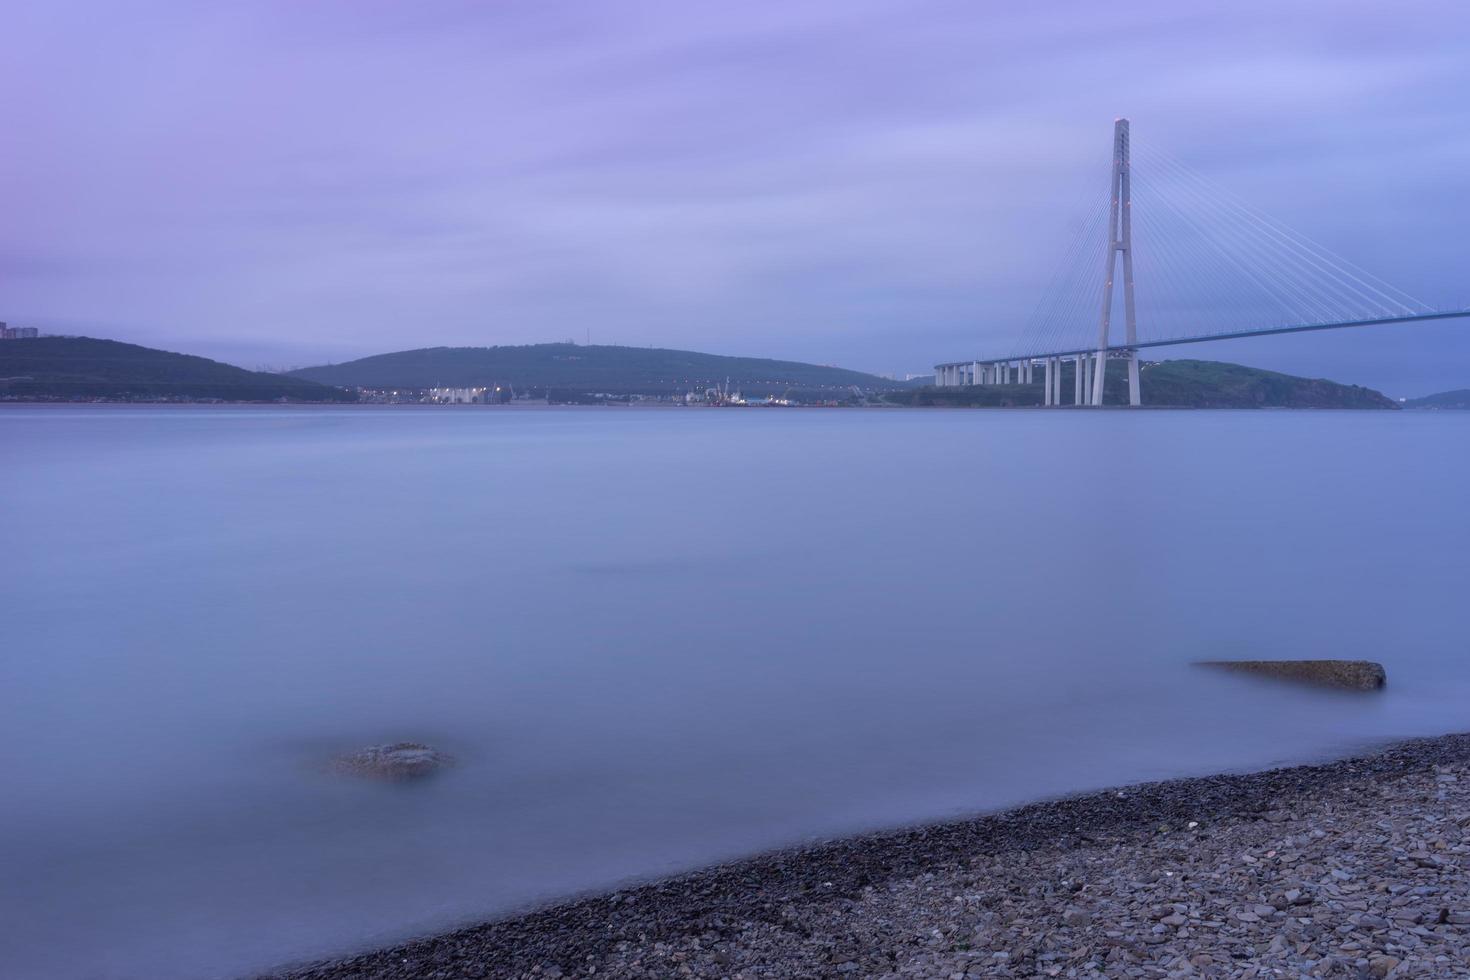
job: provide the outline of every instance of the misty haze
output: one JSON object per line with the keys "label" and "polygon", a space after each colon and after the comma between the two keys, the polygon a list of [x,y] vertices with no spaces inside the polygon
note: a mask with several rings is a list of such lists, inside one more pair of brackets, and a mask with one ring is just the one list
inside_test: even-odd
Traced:
{"label": "misty haze", "polygon": [[1470,976],[1470,518],[1470,254],[1470,14],[1459,3],[991,4],[815,0],[749,4],[334,0],[237,4],[55,0],[4,11],[0,260],[0,980],[383,980],[649,978],[1462,978]]}

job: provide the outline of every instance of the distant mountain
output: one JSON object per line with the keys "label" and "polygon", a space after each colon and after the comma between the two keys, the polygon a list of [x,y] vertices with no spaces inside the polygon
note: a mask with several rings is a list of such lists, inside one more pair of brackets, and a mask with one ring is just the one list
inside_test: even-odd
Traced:
{"label": "distant mountain", "polygon": [[1470,410],[1470,389],[1460,389],[1435,394],[1419,398],[1405,400],[1402,404],[1404,408],[1419,409],[1433,409]]}
{"label": "distant mountain", "polygon": [[339,402],[356,400],[355,393],[301,379],[246,370],[201,357],[170,352],[109,340],[80,337],[44,337],[0,340],[0,400],[72,400],[105,399],[146,401],[187,400]]}
{"label": "distant mountain", "polygon": [[560,343],[520,346],[429,348],[378,355],[334,365],[305,368],[290,373],[295,377],[338,386],[380,389],[512,385],[519,391],[554,389],[612,393],[659,394],[705,390],[729,382],[731,388],[753,395],[782,394],[788,391],[827,392],[849,391],[853,386],[870,391],[904,386],[899,383],[861,372],[797,362],[725,356],[666,349]]}
{"label": "distant mountain", "polygon": [[[1144,406],[1208,408],[1316,408],[1397,409],[1398,404],[1375,390],[1353,385],[1344,385],[1321,379],[1309,379],[1223,362],[1190,360],[1142,363],[1140,375],[1141,395]],[[1031,385],[924,388],[910,392],[888,394],[888,400],[923,405],[1025,406],[1043,403],[1043,392],[1039,371],[1037,381]],[[1126,362],[1112,361],[1108,366],[1105,383],[1105,399],[1108,404],[1127,404]],[[1062,370],[1063,403],[1071,402],[1074,372],[1069,363]]]}

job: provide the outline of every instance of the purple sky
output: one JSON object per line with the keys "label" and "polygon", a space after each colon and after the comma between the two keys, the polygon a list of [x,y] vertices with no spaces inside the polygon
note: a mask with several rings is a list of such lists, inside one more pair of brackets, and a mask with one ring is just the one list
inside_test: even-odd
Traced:
{"label": "purple sky", "polygon": [[[1436,306],[1470,304],[1470,9],[1463,2],[1001,3],[902,0],[405,2],[90,2],[9,2],[1,5],[4,150],[0,160],[0,319],[53,331],[112,337],[253,365],[301,365],[417,346],[586,340],[804,359],[885,373],[925,370],[937,361],[1008,351],[1065,250],[1081,194],[1106,187],[1105,155],[1114,116],[1130,115],[1136,133],[1338,252]],[[1179,349],[1177,356],[1218,357],[1377,385],[1397,395],[1470,385],[1470,320],[1446,325]]]}

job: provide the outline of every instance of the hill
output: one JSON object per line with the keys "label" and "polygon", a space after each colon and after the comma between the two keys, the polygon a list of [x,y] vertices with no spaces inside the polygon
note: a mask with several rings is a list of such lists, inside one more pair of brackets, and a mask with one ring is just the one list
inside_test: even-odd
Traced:
{"label": "hill", "polygon": [[[1143,362],[1140,373],[1141,394],[1144,406],[1208,408],[1317,408],[1394,409],[1400,406],[1379,392],[1356,385],[1344,385],[1321,379],[1310,379],[1223,362],[1192,360]],[[1044,398],[1040,379],[1035,384],[952,388],[927,387],[910,392],[889,393],[888,400],[906,404],[992,407],[1041,405]],[[1105,403],[1112,405],[1127,403],[1126,364],[1115,360],[1108,365],[1105,383]],[[1070,363],[1063,367],[1062,386],[1064,404],[1072,398],[1074,372]]]}
{"label": "hill", "polygon": [[80,337],[43,337],[0,340],[0,400],[83,400],[100,399],[141,401],[184,400],[340,402],[356,400],[355,393],[296,378],[250,371],[197,356],[175,353],[109,340]]}
{"label": "hill", "polygon": [[1413,399],[1407,399],[1402,403],[1404,408],[1419,409],[1436,409],[1465,410],[1470,409],[1470,389],[1458,389]]}
{"label": "hill", "polygon": [[900,386],[894,382],[861,372],[797,362],[715,355],[680,350],[561,343],[520,346],[429,348],[378,355],[340,364],[306,368],[292,372],[292,376],[327,384],[372,389],[450,387],[482,387],[510,384],[520,391],[554,389],[623,394],[670,394],[721,386],[728,380],[732,388],[754,395],[783,394],[789,391],[817,393],[849,392],[853,386],[870,391]]}

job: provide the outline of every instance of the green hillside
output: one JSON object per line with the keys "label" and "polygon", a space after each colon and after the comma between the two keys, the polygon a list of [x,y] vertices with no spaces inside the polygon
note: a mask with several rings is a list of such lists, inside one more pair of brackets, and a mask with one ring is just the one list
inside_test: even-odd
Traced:
{"label": "green hillside", "polygon": [[663,394],[701,390],[726,383],[750,395],[781,394],[790,390],[817,392],[849,391],[853,386],[869,391],[896,387],[896,383],[865,373],[798,362],[715,355],[677,350],[559,343],[521,346],[429,348],[378,355],[340,364],[306,368],[291,373],[296,377],[339,386],[381,389],[512,385],[519,391],[551,388],[606,393]]}
{"label": "green hillside", "polygon": [[[1379,392],[1356,385],[1344,385],[1321,379],[1310,379],[1223,362],[1192,360],[1143,362],[1140,373],[1141,396],[1144,406],[1207,408],[1311,408],[1394,409],[1400,406]],[[1043,389],[1039,378],[1034,384],[945,388],[926,387],[912,391],[890,393],[886,398],[903,404],[987,407],[1027,406],[1043,404]],[[1107,367],[1104,401],[1111,406],[1127,404],[1126,363],[1112,360]],[[1062,379],[1063,403],[1072,399],[1075,373],[1070,363],[1064,365]]]}
{"label": "green hillside", "polygon": [[1424,409],[1470,410],[1470,389],[1459,389],[1408,400],[1402,403],[1404,408]]}
{"label": "green hillside", "polygon": [[245,370],[201,357],[175,353],[115,341],[81,337],[42,337],[27,339],[0,340],[0,400],[78,400],[105,399],[147,401],[174,400],[277,401],[328,402],[355,401],[355,393],[297,378]]}

